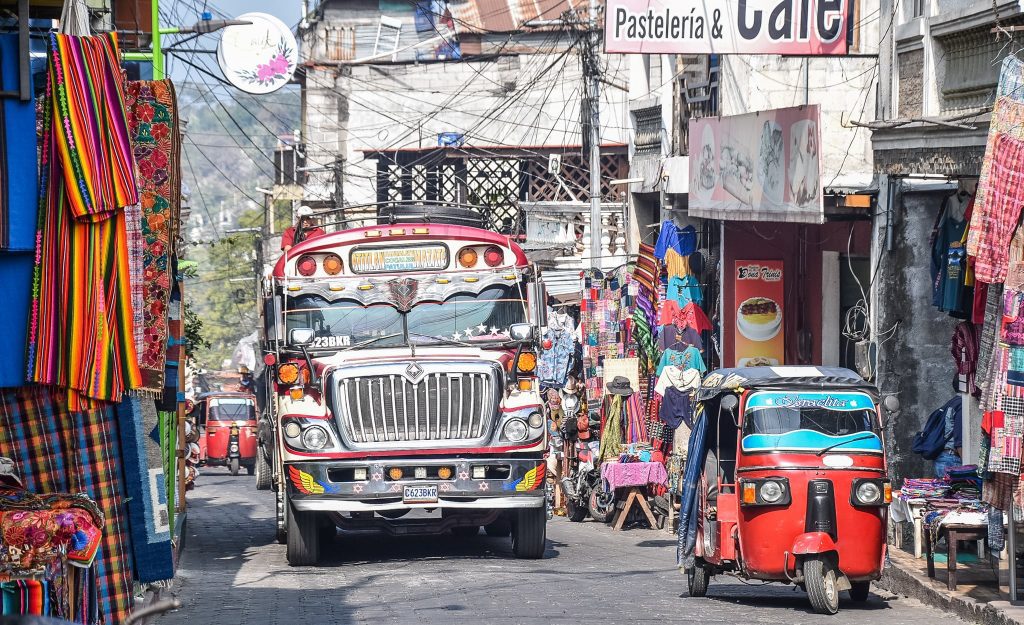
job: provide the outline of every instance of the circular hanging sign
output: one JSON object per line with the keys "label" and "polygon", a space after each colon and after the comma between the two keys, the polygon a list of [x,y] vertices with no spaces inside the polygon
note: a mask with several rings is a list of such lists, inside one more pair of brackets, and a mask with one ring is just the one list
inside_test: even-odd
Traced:
{"label": "circular hanging sign", "polygon": [[295,71],[298,58],[296,41],[290,29],[279,19],[269,14],[254,12],[241,15],[235,19],[252,22],[246,25],[235,25],[224,28],[218,48],[218,62],[226,79],[237,88],[250,94],[266,94],[278,90],[290,81]]}

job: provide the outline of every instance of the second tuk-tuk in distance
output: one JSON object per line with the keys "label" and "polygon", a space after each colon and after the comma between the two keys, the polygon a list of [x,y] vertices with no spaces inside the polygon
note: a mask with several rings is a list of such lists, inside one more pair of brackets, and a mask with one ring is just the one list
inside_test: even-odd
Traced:
{"label": "second tuk-tuk in distance", "polygon": [[[833,614],[839,610],[839,593],[847,590],[854,601],[867,600],[870,582],[880,577],[886,555],[887,506],[891,498],[877,389],[849,369],[787,366],[715,370],[707,376],[697,392],[694,427],[690,438],[681,501],[678,557],[687,575],[690,596],[704,596],[713,575],[728,574],[742,578],[795,584],[805,589],[815,612]],[[886,403],[886,410],[898,410],[894,397]]]}

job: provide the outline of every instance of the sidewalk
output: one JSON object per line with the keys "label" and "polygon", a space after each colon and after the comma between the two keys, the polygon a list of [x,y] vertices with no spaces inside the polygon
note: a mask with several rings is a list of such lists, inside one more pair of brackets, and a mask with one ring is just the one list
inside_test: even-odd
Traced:
{"label": "sidewalk", "polygon": [[957,589],[953,592],[946,588],[946,562],[936,562],[936,575],[934,579],[928,579],[926,559],[916,559],[910,554],[890,546],[890,561],[881,579],[875,585],[895,594],[914,598],[924,603],[947,611],[965,620],[986,625],[1024,625],[1024,602],[1012,606],[1007,599],[1007,571],[1005,561],[999,570],[999,585],[996,584],[995,572],[985,563],[970,565],[959,564],[957,568]]}

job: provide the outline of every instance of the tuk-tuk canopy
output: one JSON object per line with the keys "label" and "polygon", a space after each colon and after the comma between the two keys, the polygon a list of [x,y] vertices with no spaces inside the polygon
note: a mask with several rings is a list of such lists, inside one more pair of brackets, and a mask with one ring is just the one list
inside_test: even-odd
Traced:
{"label": "tuk-tuk canopy", "polygon": [[873,397],[877,397],[878,393],[876,387],[862,378],[852,370],[838,367],[796,366],[776,366],[774,367],[752,367],[720,369],[711,372],[706,375],[697,394],[697,400],[705,401],[725,393],[733,393],[749,389],[785,388],[795,390],[859,390],[867,392]]}

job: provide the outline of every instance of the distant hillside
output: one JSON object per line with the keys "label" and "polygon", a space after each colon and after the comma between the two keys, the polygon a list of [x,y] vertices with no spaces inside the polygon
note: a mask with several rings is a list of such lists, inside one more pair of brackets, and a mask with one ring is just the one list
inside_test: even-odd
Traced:
{"label": "distant hillside", "polygon": [[273,183],[273,150],[280,136],[290,136],[300,125],[300,95],[297,88],[289,88],[264,96],[253,96],[233,90],[218,89],[213,94],[206,85],[186,84],[177,86],[185,133],[181,175],[192,215],[182,229],[188,258],[198,262],[198,274],[186,281],[186,301],[203,323],[202,335],[212,346],[197,352],[198,365],[219,370],[240,338],[252,332],[256,321],[254,291],[255,279],[252,261],[253,235],[227,235],[226,230],[259,224],[261,198],[255,187],[269,188]]}

